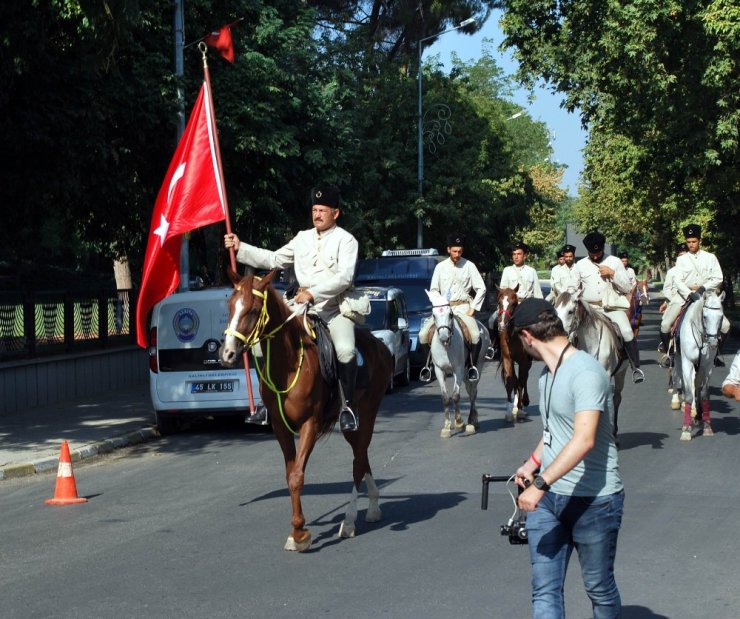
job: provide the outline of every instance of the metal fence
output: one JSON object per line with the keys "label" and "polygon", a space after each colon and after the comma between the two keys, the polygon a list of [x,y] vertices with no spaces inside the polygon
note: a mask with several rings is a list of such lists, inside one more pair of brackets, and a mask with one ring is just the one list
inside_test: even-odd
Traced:
{"label": "metal fence", "polygon": [[75,291],[0,292],[0,361],[6,361],[128,345],[136,343],[135,311],[136,297],[134,290]]}

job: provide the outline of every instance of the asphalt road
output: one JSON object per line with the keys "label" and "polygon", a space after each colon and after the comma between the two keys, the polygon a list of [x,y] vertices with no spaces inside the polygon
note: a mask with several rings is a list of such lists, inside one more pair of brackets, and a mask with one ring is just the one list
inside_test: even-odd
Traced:
{"label": "asphalt road", "polygon": [[[318,444],[309,463],[303,505],[315,541],[309,553],[297,554],[281,550],[290,529],[290,509],[280,450],[269,432],[204,426],[187,433],[128,448],[74,468],[78,491],[91,500],[81,506],[51,507],[43,504],[53,490],[53,474],[5,481],[0,488],[0,615],[7,618],[70,617],[430,618],[522,618],[531,616],[528,552],[526,546],[511,546],[499,533],[499,525],[508,519],[513,505],[502,484],[492,485],[489,511],[480,510],[481,473],[510,474],[536,444],[541,428],[537,405],[530,406],[531,420],[515,427],[504,422],[504,392],[494,364],[485,369],[479,396],[481,431],[476,435],[439,439],[442,417],[437,385],[416,382],[385,399],[370,452],[375,476],[381,488],[382,522],[364,524],[365,499],[361,497],[357,538],[346,540],[335,537],[350,491],[351,451],[338,432]],[[681,412],[670,411],[665,374],[656,363],[657,320],[649,314],[640,336],[647,383],[626,386],[620,419],[621,438],[620,463],[628,497],[615,570],[627,618],[737,617],[740,597],[735,579],[740,570],[740,488],[733,478],[738,462],[738,407],[720,397],[718,387],[727,370],[715,371],[712,381],[715,436],[680,443]],[[584,618],[592,616],[574,556],[566,585],[568,617]],[[537,364],[529,386],[535,404]]]}

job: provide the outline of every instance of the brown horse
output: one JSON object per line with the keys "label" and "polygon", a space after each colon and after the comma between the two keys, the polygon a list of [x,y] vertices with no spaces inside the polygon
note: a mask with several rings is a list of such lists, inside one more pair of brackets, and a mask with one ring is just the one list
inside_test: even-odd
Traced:
{"label": "brown horse", "polygon": [[[510,338],[509,327],[509,322],[518,303],[517,291],[518,285],[514,288],[500,288],[498,294],[498,333],[501,355],[501,369],[502,377],[507,394],[507,405],[506,420],[512,422],[526,418],[527,414],[524,408],[529,405],[529,398],[527,388],[528,375],[532,364],[532,359],[525,351],[519,337]],[[515,368],[515,363],[518,367],[518,375]],[[516,392],[512,400],[512,394],[515,390]]]}
{"label": "brown horse", "polygon": [[643,307],[648,305],[650,301],[648,290],[648,279],[637,280],[637,285],[633,289],[630,298],[630,306],[628,310],[628,316],[633,333],[635,338],[637,338],[642,318]]}
{"label": "brown horse", "polygon": [[[301,503],[301,495],[307,463],[317,439],[331,431],[338,418],[340,403],[336,387],[322,379],[318,348],[302,313],[293,314],[270,283],[278,271],[272,271],[264,277],[248,276],[241,279],[233,271],[229,274],[235,287],[229,302],[229,325],[220,354],[221,364],[232,366],[238,362],[245,346],[260,344],[265,362],[260,371],[260,394],[270,414],[272,428],[284,455],[287,481],[292,505],[292,531],[285,545],[286,550],[306,551],[311,545],[311,535],[305,524]],[[354,537],[359,487],[362,480],[366,481],[369,504],[365,519],[369,523],[380,520],[379,492],[372,475],[368,454],[376,416],[392,372],[392,358],[386,346],[372,335],[369,329],[359,328],[356,332],[356,341],[361,357],[354,411],[359,412],[359,429],[355,432],[345,432],[344,436],[353,451],[353,487],[347,510],[339,532],[340,537]],[[299,437],[297,450],[295,436]]]}

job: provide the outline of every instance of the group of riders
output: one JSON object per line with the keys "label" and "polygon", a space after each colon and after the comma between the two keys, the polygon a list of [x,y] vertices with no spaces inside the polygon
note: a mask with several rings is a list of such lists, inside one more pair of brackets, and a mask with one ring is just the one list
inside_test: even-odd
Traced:
{"label": "group of riders", "polygon": [[[340,211],[340,192],[335,186],[324,185],[313,188],[311,194],[313,228],[299,232],[292,240],[275,252],[241,242],[234,233],[225,234],[224,247],[236,250],[237,260],[256,268],[271,269],[293,268],[298,287],[289,304],[306,306],[327,324],[336,351],[342,400],[339,422],[342,431],[356,431],[359,426],[359,415],[353,406],[357,368],[354,322],[340,311],[341,295],[352,286],[358,255],[358,243],[354,236],[336,224]],[[626,310],[613,308],[604,298],[615,292],[629,298],[636,284],[636,278],[624,252],[619,258],[605,253],[605,235],[593,230],[584,237],[584,245],[588,255],[575,262],[575,246],[566,244],[558,254],[558,264],[552,268],[550,301],[563,292],[580,290],[582,300],[608,317],[621,334],[626,355],[633,368],[633,383],[644,382],[637,344]],[[719,290],[724,278],[716,256],[701,249],[701,228],[692,224],[682,228],[686,241],[679,246],[675,267],[668,271],[664,288],[666,301],[661,328],[661,347],[666,354],[670,353],[671,330],[684,305],[700,298],[704,291]],[[465,241],[461,234],[451,234],[447,240],[448,258],[436,264],[429,291],[440,293],[464,325],[471,344],[470,360],[480,358],[480,325],[474,314],[481,310],[486,294],[486,286],[476,266],[463,256]],[[512,247],[512,263],[503,270],[499,287],[514,289],[520,301],[529,298],[543,298],[536,270],[526,264],[529,247],[520,241]],[[419,341],[424,342],[425,331],[432,325],[428,320],[420,330]],[[721,330],[724,339],[731,326],[725,316]]]}

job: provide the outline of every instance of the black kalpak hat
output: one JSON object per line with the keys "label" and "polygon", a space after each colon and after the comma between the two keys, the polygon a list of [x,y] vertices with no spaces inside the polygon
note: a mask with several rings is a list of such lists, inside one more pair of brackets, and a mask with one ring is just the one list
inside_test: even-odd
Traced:
{"label": "black kalpak hat", "polygon": [[541,316],[543,313],[557,317],[557,313],[553,305],[543,299],[537,298],[527,298],[515,307],[512,318],[513,327],[520,329],[533,325],[541,321]]}
{"label": "black kalpak hat", "polygon": [[574,253],[574,255],[576,251],[576,247],[570,244],[567,244],[563,246],[562,251],[563,254],[568,253]]}
{"label": "black kalpak hat", "polygon": [[447,242],[447,247],[464,247],[465,243],[465,239],[464,235],[457,233],[452,233],[447,235],[446,244]]}
{"label": "black kalpak hat", "polygon": [[583,243],[588,252],[593,253],[600,251],[604,248],[605,242],[606,240],[604,235],[598,231],[592,231],[587,234],[584,238]]}
{"label": "black kalpak hat", "polygon": [[677,256],[682,253],[688,253],[689,251],[688,245],[684,242],[677,245],[676,250],[676,254]]}
{"label": "black kalpak hat", "polygon": [[523,252],[528,254],[529,252],[529,246],[525,243],[520,241],[520,242],[515,243],[512,247],[512,251],[518,250],[522,250]]}
{"label": "black kalpak hat", "polygon": [[701,227],[697,224],[689,224],[683,228],[684,237],[688,239],[689,238],[701,238]]}
{"label": "black kalpak hat", "polygon": [[619,259],[620,258],[629,258],[628,253],[625,251],[623,251],[618,254]]}
{"label": "black kalpak hat", "polygon": [[556,256],[558,259],[563,257],[564,252],[562,251],[564,250],[560,250],[556,252]]}
{"label": "black kalpak hat", "polygon": [[321,185],[313,188],[311,191],[312,205],[319,205],[337,209],[340,208],[340,192],[337,187],[330,185]]}

